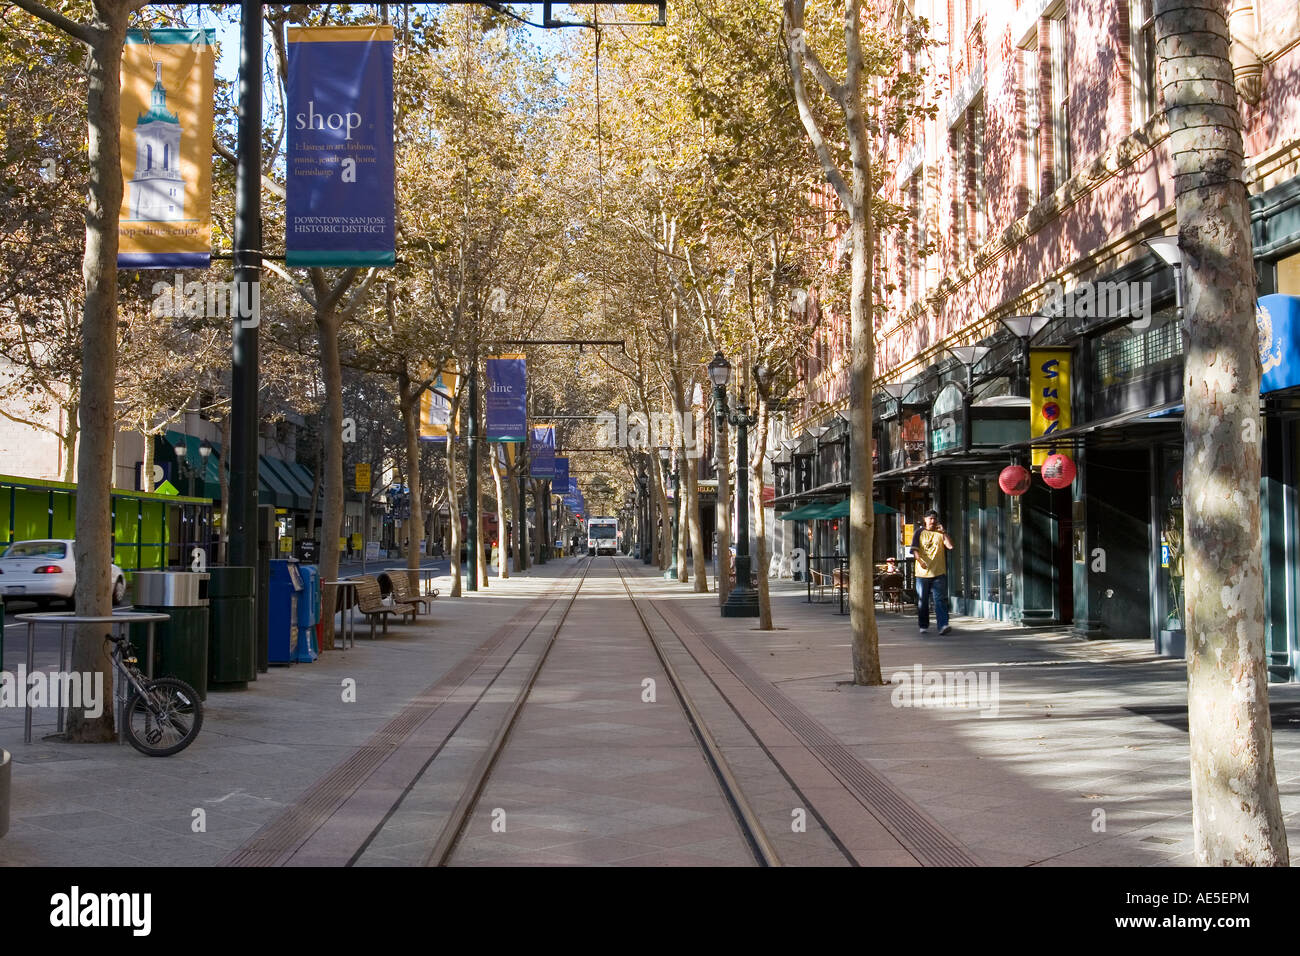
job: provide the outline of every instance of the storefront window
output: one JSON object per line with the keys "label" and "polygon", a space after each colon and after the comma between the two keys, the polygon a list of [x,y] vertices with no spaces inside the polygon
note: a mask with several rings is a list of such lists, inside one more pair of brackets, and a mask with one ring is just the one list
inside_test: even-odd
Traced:
{"label": "storefront window", "polygon": [[1159,589],[1160,629],[1166,631],[1180,631],[1184,629],[1184,580],[1183,467],[1183,453],[1181,447],[1171,446],[1162,450],[1159,496],[1160,526]]}

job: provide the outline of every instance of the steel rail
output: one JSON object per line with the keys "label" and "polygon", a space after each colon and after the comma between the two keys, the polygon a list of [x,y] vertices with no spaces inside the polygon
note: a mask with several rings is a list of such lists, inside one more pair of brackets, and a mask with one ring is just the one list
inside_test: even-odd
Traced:
{"label": "steel rail", "polygon": [[615,560],[615,566],[627,595],[683,709],[688,722],[700,745],[726,799],[759,865],[769,867],[778,867],[782,864],[757,815],[745,797],[719,746],[687,691],[680,677],[649,625],[624,575],[620,562]]}

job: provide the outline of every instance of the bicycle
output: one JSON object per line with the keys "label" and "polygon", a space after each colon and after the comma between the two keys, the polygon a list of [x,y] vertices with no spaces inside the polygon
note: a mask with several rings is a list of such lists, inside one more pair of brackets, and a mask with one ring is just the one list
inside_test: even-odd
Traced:
{"label": "bicycle", "polygon": [[126,738],[134,748],[146,755],[162,757],[175,754],[189,746],[198,735],[203,721],[202,703],[192,686],[175,677],[147,678],[138,668],[133,646],[127,636],[113,637],[110,633],[104,639],[114,645],[111,654],[114,669],[130,688],[123,711],[123,723]]}

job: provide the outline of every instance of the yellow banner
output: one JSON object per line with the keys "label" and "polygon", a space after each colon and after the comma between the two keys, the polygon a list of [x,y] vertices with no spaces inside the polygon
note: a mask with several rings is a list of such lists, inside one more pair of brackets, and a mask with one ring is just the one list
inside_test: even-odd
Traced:
{"label": "yellow banner", "polygon": [[[1063,431],[1071,427],[1070,380],[1072,352],[1067,349],[1031,349],[1030,357],[1031,438],[1037,438]],[[1055,444],[1033,446],[1032,465],[1041,466],[1048,456],[1059,451]]]}
{"label": "yellow banner", "polygon": [[443,369],[434,378],[433,386],[422,393],[420,401],[420,438],[424,440],[439,441],[447,441],[449,423],[456,435],[455,426],[451,421],[451,405],[456,393],[459,380],[459,373],[453,369]]}
{"label": "yellow banner", "polygon": [[369,463],[355,465],[354,490],[359,493],[371,491],[371,467]]}
{"label": "yellow banner", "polygon": [[121,68],[121,170],[124,190],[119,215],[119,268],[208,268],[211,249],[211,220],[214,46],[214,29],[155,29],[128,32]]}

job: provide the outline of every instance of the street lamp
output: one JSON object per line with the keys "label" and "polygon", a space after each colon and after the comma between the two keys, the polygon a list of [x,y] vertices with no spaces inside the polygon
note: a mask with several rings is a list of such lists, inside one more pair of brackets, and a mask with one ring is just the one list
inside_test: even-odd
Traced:
{"label": "street lamp", "polygon": [[965,367],[967,376],[967,389],[969,393],[973,387],[973,369],[992,349],[986,346],[958,346],[948,348],[949,353],[961,364]]}
{"label": "street lamp", "polygon": [[[736,430],[737,449],[736,534],[735,584],[721,608],[723,617],[755,617],[759,615],[758,595],[751,583],[751,560],[749,548],[748,455],[748,442],[747,429],[757,423],[757,418],[749,416],[744,396],[734,412],[727,412],[726,387],[730,380],[732,368],[720,351],[706,368],[713,383],[720,417],[724,417]],[[754,372],[761,370],[766,380],[767,369],[759,365]],[[760,384],[765,388],[765,380]]]}
{"label": "street lamp", "polygon": [[1029,342],[1051,321],[1053,316],[1034,315],[1013,315],[1000,317],[998,322],[1019,340],[1021,348],[1021,363],[1019,371],[1019,384],[1026,395],[1028,390]]}
{"label": "street lamp", "polygon": [[1183,326],[1184,314],[1182,288],[1182,256],[1178,235],[1154,237],[1143,241],[1149,247],[1166,265],[1174,268],[1175,280],[1176,318],[1180,327]]}

